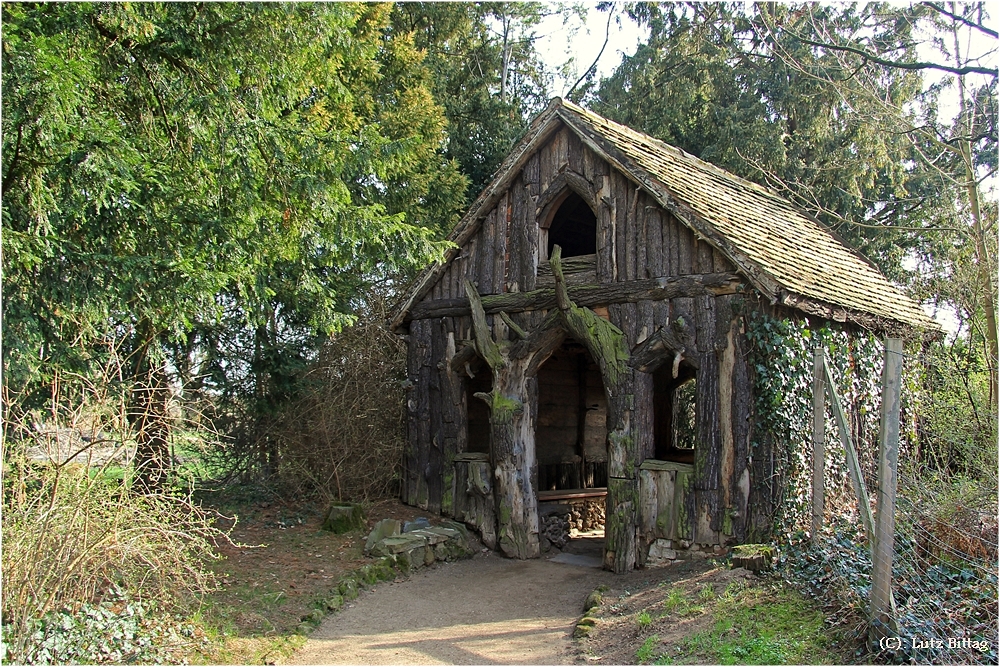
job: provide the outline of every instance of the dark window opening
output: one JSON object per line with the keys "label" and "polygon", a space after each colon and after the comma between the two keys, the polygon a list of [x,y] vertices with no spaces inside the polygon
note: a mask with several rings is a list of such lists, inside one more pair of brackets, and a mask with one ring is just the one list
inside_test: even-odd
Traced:
{"label": "dark window opening", "polygon": [[581,197],[575,193],[571,192],[555,213],[548,228],[547,254],[550,258],[554,245],[559,245],[562,250],[562,258],[596,254],[596,242],[597,226],[595,214]]}
{"label": "dark window opening", "polygon": [[552,355],[538,371],[538,411],[536,427],[537,490],[542,491],[553,491],[603,488],[607,486],[607,405],[599,369],[584,347],[571,339],[567,339]]}
{"label": "dark window opening", "polygon": [[489,368],[482,362],[477,364],[478,368],[471,368],[475,375],[472,379],[465,375],[465,383],[467,407],[467,441],[466,452],[490,453],[490,437],[489,408],[485,401],[473,395],[478,392],[489,393],[492,389],[492,375]]}
{"label": "dark window opening", "polygon": [[682,362],[678,369],[677,378],[673,377],[673,363],[664,363],[654,373],[654,428],[655,458],[659,460],[686,463],[693,463],[697,437],[697,382],[695,369]]}

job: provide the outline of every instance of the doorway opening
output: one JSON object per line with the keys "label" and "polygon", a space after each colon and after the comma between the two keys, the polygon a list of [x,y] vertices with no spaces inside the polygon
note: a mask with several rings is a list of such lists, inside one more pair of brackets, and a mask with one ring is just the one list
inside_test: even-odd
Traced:
{"label": "doorway opening", "polygon": [[[536,464],[540,535],[543,551],[580,552],[603,551],[604,524],[608,474],[607,437],[607,403],[599,368],[583,345],[567,338],[538,371],[538,410],[536,426]],[[574,544],[578,539],[587,541]]]}

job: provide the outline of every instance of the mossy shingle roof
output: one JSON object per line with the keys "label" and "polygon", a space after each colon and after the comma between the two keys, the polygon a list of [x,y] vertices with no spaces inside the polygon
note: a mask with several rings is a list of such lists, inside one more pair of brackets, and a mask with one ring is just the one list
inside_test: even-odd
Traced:
{"label": "mossy shingle roof", "polygon": [[[493,203],[488,195],[503,189],[530,155],[551,135],[552,126],[566,124],[583,142],[649,193],[654,199],[730,259],[767,298],[804,311],[840,321],[848,320],[883,329],[899,323],[920,329],[938,329],[921,307],[885,278],[873,265],[838,239],[829,229],[768,189],[738,177],[663,142],[557,98],[533,122],[526,135],[497,172],[492,183],[477,200],[450,237],[459,245],[475,231]],[[439,273],[433,270],[425,272],[393,324],[399,324],[407,311],[432,285]]]}

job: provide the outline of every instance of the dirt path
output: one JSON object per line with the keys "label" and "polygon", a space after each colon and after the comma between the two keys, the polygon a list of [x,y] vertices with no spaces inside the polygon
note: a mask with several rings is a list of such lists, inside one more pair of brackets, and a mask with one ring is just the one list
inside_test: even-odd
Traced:
{"label": "dirt path", "polygon": [[600,584],[610,582],[614,575],[594,567],[537,560],[519,562],[481,553],[475,558],[419,571],[404,582],[380,585],[320,625],[302,649],[291,658],[288,664],[348,664],[371,665],[396,664],[571,664],[574,660],[571,635],[587,595]]}

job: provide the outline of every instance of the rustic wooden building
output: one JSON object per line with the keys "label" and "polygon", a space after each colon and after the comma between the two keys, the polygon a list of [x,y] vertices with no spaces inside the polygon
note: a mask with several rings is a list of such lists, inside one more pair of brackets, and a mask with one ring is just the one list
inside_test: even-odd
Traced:
{"label": "rustic wooden building", "polygon": [[511,557],[538,557],[538,497],[606,492],[605,566],[619,573],[645,563],[651,542],[662,537],[681,544],[724,545],[746,539],[755,487],[769,483],[754,476],[750,458],[752,384],[745,351],[744,316],[756,307],[869,328],[933,326],[923,311],[827,229],[775,194],[670,146],[557,98],[540,114],[450,236],[457,247],[420,276],[390,324],[408,337],[409,415],[403,501],[463,520],[479,529],[486,543]]}

